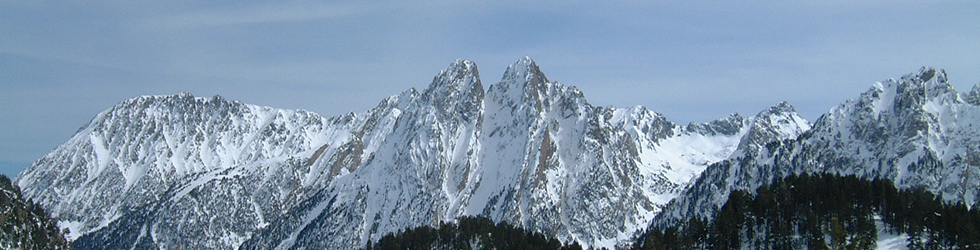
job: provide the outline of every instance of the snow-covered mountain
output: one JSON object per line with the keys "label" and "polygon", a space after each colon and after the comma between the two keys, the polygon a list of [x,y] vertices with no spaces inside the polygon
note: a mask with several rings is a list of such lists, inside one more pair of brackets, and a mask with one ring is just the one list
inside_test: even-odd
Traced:
{"label": "snow-covered mountain", "polygon": [[707,123],[681,126],[644,107],[618,108],[592,106],[577,88],[549,80],[532,60],[524,57],[508,68],[501,81],[484,90],[475,63],[457,59],[423,91],[411,89],[387,98],[370,111],[325,118],[311,112],[255,106],[216,97],[202,98],[183,93],[171,96],[145,96],[125,101],[101,113],[66,142],[36,162],[16,178],[24,193],[53,213],[77,248],[196,248],[242,249],[354,248],[400,229],[453,220],[460,215],[477,215],[511,223],[590,246],[612,246],[626,241],[649,224],[655,215],[709,165],[740,154],[762,154],[768,141],[795,138],[811,127],[785,102],[750,117],[735,115]]}
{"label": "snow-covered mountain", "polygon": [[942,196],[945,200],[974,206],[978,205],[977,195],[980,191],[980,108],[980,84],[967,93],[959,93],[948,83],[945,71],[926,67],[917,73],[877,83],[857,98],[838,105],[818,119],[811,130],[797,138],[769,143],[761,150],[733,154],[730,159],[713,164],[655,219],[654,226],[670,225],[682,219],[698,216],[706,218],[722,206],[731,191],[736,189],[752,192],[759,186],[793,173],[833,173],[871,178],[891,179],[899,188],[921,187]]}

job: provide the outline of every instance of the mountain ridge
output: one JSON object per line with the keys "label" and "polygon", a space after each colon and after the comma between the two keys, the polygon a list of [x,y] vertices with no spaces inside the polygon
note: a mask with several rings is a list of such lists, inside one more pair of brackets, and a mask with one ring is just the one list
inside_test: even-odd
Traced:
{"label": "mountain ridge", "polygon": [[898,79],[889,79],[875,84],[857,98],[849,100],[833,108],[817,120],[809,131],[794,139],[773,141],[757,154],[740,155],[717,163],[708,168],[677,200],[672,201],[654,221],[652,227],[662,227],[689,218],[707,218],[722,205],[726,196],[733,190],[753,191],[760,185],[790,174],[808,174],[827,173],[858,176],[866,179],[880,178],[892,181],[900,188],[922,187],[929,191],[941,195],[947,202],[963,202],[970,206],[977,206],[976,196],[980,186],[978,181],[980,150],[974,146],[978,144],[980,107],[970,101],[978,87],[967,93],[959,93],[950,84],[944,71],[924,66],[919,72],[906,75]]}
{"label": "mountain ridge", "polygon": [[811,126],[785,103],[774,105],[775,112],[762,112],[749,118],[735,115],[710,123],[681,126],[644,107],[620,108],[592,106],[577,88],[549,80],[532,59],[525,57],[510,66],[501,79],[484,90],[475,62],[456,60],[422,91],[413,88],[388,97],[369,111],[326,118],[307,111],[277,109],[225,100],[221,97],[199,98],[186,93],[170,96],[143,96],[128,100],[100,113],[65,144],[55,149],[16,177],[26,194],[48,208],[72,234],[68,236],[76,247],[222,248],[347,248],[361,245],[401,229],[450,221],[460,216],[483,216],[590,246],[612,247],[626,241],[649,224],[655,214],[709,164],[727,158],[736,152],[750,152],[765,148],[754,141],[795,137]]}

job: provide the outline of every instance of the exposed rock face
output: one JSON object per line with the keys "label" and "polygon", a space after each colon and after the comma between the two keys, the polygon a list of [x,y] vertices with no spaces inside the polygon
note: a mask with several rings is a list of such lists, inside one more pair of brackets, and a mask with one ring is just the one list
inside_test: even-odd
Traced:
{"label": "exposed rock face", "polygon": [[[843,175],[855,175],[867,178],[884,178],[892,180],[900,188],[922,187],[944,197],[947,201],[962,202],[975,207],[978,203],[976,198],[980,188],[980,108],[975,101],[979,87],[968,93],[958,93],[948,82],[944,71],[924,67],[919,73],[907,75],[898,80],[892,79],[878,83],[858,97],[839,105],[818,119],[811,130],[794,139],[777,141],[766,144],[763,149],[735,155],[730,159],[712,165],[677,199],[670,203],[654,222],[654,226],[665,225],[696,216],[707,217],[722,206],[731,191],[737,189],[752,192],[759,186],[792,173],[835,173]],[[741,143],[763,145],[743,138]]]}
{"label": "exposed rock face", "polygon": [[735,153],[754,154],[770,141],[797,137],[811,126],[784,102],[751,118],[737,115],[710,123],[679,126],[643,106],[623,109],[592,106],[578,89],[548,79],[531,59],[523,58],[507,69],[501,81],[484,90],[475,63],[459,60],[435,77],[430,86],[421,92],[411,89],[387,98],[370,111],[327,118],[305,111],[283,110],[244,104],[216,97],[208,99],[182,94],[171,96],[147,96],[127,100],[101,113],[63,145],[43,157],[17,178],[26,195],[46,206],[72,233],[69,237],[77,248],[193,248],[244,249],[353,248],[400,229],[452,220],[463,215],[479,215],[525,227],[589,246],[611,246],[629,239],[710,164],[727,158]]}

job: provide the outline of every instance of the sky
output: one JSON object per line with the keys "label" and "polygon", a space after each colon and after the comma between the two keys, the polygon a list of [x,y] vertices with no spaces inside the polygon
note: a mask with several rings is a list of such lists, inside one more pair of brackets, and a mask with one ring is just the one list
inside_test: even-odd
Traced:
{"label": "sky", "polygon": [[498,82],[507,66],[527,55],[534,59],[549,79],[580,88],[592,105],[623,107],[641,105],[660,112],[676,123],[704,122],[738,113],[750,116],[783,100],[792,104],[803,117],[812,121],[839,103],[857,96],[876,82],[919,71],[924,65],[945,69],[954,88],[966,92],[980,80],[980,1],[827,1],[540,1],[478,1],[131,1],[109,0],[79,1],[17,0],[0,2],[0,173],[13,176],[65,141],[97,114],[121,101],[142,95],[163,95],[185,92],[204,97],[216,95],[246,103],[290,109],[306,109],[327,117],[372,109],[385,97],[413,87],[423,89],[456,58],[476,61],[485,87]]}

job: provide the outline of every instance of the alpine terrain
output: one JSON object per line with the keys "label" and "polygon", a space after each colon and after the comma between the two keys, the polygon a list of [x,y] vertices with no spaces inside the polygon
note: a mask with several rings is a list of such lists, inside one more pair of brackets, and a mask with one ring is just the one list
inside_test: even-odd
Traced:
{"label": "alpine terrain", "polygon": [[[705,212],[733,189],[754,187],[753,182],[791,172],[829,171],[891,177],[903,186],[926,184],[949,199],[975,200],[976,184],[976,106],[980,90],[958,95],[945,81],[941,71],[929,69],[918,75],[882,84],[821,118],[813,128],[785,102],[748,117],[735,114],[712,122],[681,125],[670,122],[660,114],[643,107],[619,108],[593,106],[577,88],[549,80],[529,57],[509,66],[500,81],[485,88],[474,62],[458,60],[437,75],[425,90],[410,89],[389,97],[367,112],[325,117],[310,112],[257,106],[215,97],[203,98],[184,93],[168,96],[143,96],[127,100],[98,114],[65,143],[39,159],[15,179],[25,195],[49,210],[75,248],[242,249],[343,249],[364,247],[385,235],[420,226],[437,226],[464,216],[477,216],[514,225],[586,247],[624,246],[648,226],[673,198],[683,197],[668,206],[663,220]],[[795,161],[824,163],[808,169],[790,168]]]}
{"label": "alpine terrain", "polygon": [[[980,191],[980,98],[980,84],[967,93],[957,92],[950,84],[944,71],[926,67],[917,73],[877,83],[859,96],[835,107],[818,119],[810,130],[795,138],[768,142],[762,150],[734,152],[728,159],[712,164],[681,194],[666,206],[653,222],[652,228],[663,228],[680,224],[691,219],[712,219],[735,191],[752,194],[761,187],[790,176],[827,174],[855,176],[865,180],[884,180],[900,189],[923,190],[938,196],[939,201],[950,204],[959,203],[976,210],[980,202],[977,198]],[[945,220],[939,212],[928,214]],[[916,245],[913,238],[909,245]]]}

